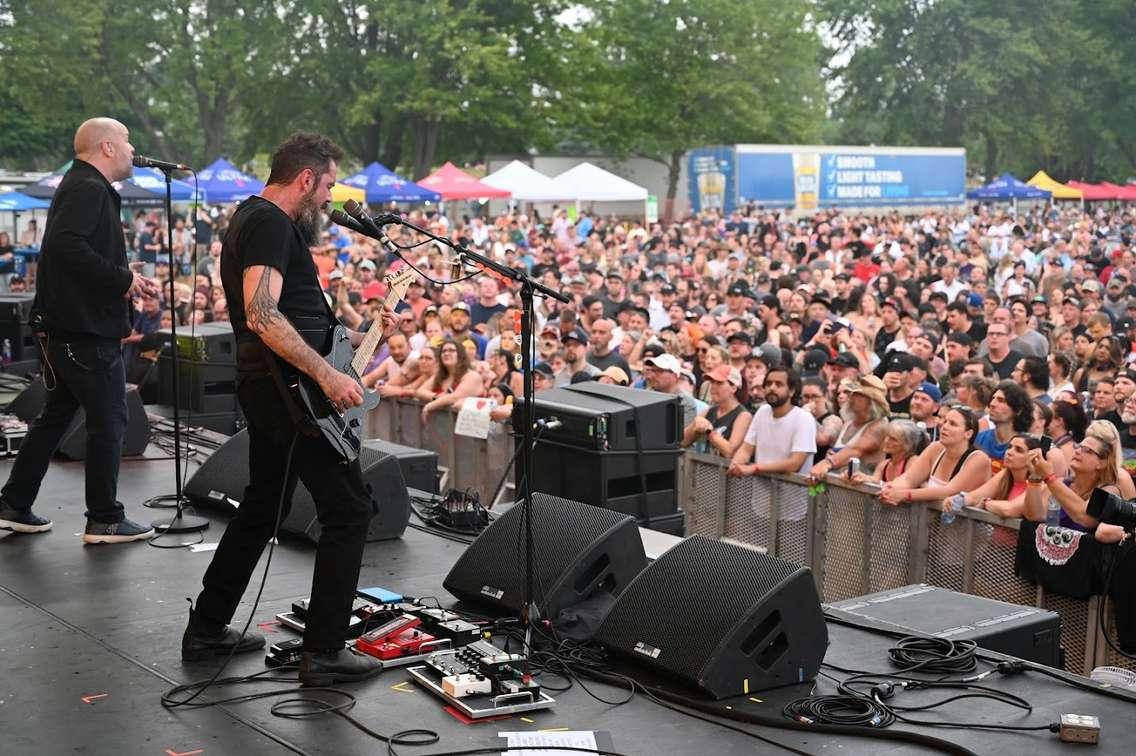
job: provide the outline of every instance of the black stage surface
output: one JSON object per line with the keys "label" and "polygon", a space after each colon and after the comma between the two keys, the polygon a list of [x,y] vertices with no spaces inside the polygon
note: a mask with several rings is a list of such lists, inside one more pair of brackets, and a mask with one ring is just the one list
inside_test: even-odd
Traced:
{"label": "black stage surface", "polygon": [[[35,510],[55,520],[55,530],[45,535],[3,535],[0,547],[0,754],[114,753],[141,754],[384,753],[384,747],[337,716],[291,721],[271,716],[268,701],[254,701],[217,708],[168,712],[159,705],[159,695],[173,684],[208,677],[214,664],[182,664],[178,644],[186,617],[186,596],[195,596],[211,553],[156,549],[144,544],[83,546],[82,463],[53,463]],[[616,751],[626,754],[737,754],[785,752],[752,738],[666,710],[641,697],[621,707],[601,704],[576,687],[559,697],[554,711],[466,726],[444,712],[440,700],[416,688],[405,672],[396,669],[349,689],[359,697],[353,714],[371,728],[386,734],[409,727],[431,728],[442,736],[433,747],[399,747],[400,754],[430,754],[500,744],[497,731],[556,728],[610,731]],[[981,753],[1022,754],[1093,753],[1136,754],[1136,708],[1118,700],[1072,688],[1037,674],[987,682],[1030,699],[1035,714],[1023,720],[1016,711],[985,701],[964,701],[950,707],[951,718],[1038,725],[1058,719],[1061,712],[1095,714],[1102,720],[1101,744],[1095,747],[1062,744],[1050,733],[1017,734],[922,728]],[[450,604],[440,584],[464,545],[410,529],[402,541],[368,544],[360,580],[420,596],[433,594]],[[256,623],[267,622],[309,591],[313,548],[286,540],[276,552]],[[765,736],[808,753],[912,754],[933,752],[917,746],[880,740],[752,728]],[[153,495],[172,492],[172,460],[127,460],[122,466],[119,494],[132,518],[150,518],[139,502]],[[883,670],[887,637],[830,624],[829,662],[846,667]],[[809,692],[809,684],[718,703],[777,715],[783,702]],[[264,669],[262,654],[237,657],[226,674],[250,674]],[[211,543],[220,538],[225,520],[217,516],[204,538]],[[620,690],[592,683],[594,690],[610,700],[623,697]],[[243,623],[256,595],[253,585],[238,615]],[[294,636],[285,630],[268,626],[270,642]],[[11,461],[0,462],[0,480],[6,479]]]}

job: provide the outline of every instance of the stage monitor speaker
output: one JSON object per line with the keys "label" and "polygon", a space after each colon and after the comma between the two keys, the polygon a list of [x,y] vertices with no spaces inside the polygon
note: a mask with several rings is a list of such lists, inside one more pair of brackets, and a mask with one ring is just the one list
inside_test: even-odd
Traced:
{"label": "stage monitor speaker", "polygon": [[[368,535],[369,541],[401,537],[409,520],[410,508],[407,485],[429,492],[436,491],[437,453],[394,444],[378,439],[364,440],[360,461],[364,480],[371,485],[382,511],[372,520]],[[241,430],[215,451],[188,480],[184,488],[185,495],[201,508],[212,509],[230,514],[239,506],[248,482],[248,463],[249,443],[247,430]],[[315,517],[314,501],[301,481],[296,488],[290,515],[281,525],[282,531],[314,541],[318,539],[318,523]]]}
{"label": "stage monitor speaker", "polygon": [[[582,448],[619,451],[679,449],[683,432],[683,414],[681,400],[677,395],[587,381],[582,383],[541,391],[535,395],[533,405],[533,421],[556,419],[560,421],[559,427],[542,429],[540,439]],[[514,406],[513,424],[519,428],[520,403]]]}
{"label": "stage monitor speaker", "polygon": [[[136,386],[128,386],[126,394],[128,417],[122,445],[122,456],[137,456],[144,452],[150,440],[150,428],[147,414]],[[57,451],[58,455],[73,460],[85,460],[87,437],[84,409],[79,408],[71,425],[65,434]]]}
{"label": "stage monitor speaker", "polygon": [[678,473],[682,450],[630,451],[597,451],[545,441],[535,444],[533,455],[533,490],[636,516],[643,525],[653,518],[674,515],[678,510]]}
{"label": "stage monitor speaker", "polygon": [[[543,617],[555,619],[561,611],[601,590],[617,596],[646,565],[644,549],[634,517],[541,493],[532,495],[532,524],[534,548],[534,600]],[[517,615],[523,607],[525,588],[525,548],[523,507],[519,502],[487,527],[465,551],[450,571],[443,584],[450,593],[462,600],[480,604]]]}
{"label": "stage monitor speaker", "polygon": [[663,554],[636,578],[618,598],[594,638],[613,651],[705,691],[716,700],[804,681],[815,678],[828,645],[827,629],[811,570],[737,545],[693,535]]}
{"label": "stage monitor speaker", "polygon": [[44,408],[46,400],[46,387],[42,376],[37,376],[16,396],[6,409],[6,413],[16,415],[22,422],[29,423],[37,417]]}

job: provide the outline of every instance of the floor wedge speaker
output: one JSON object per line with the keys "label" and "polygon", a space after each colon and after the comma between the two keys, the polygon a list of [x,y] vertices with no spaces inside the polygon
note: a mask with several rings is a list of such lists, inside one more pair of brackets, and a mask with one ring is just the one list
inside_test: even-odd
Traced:
{"label": "floor wedge speaker", "polygon": [[[123,435],[122,456],[136,456],[144,453],[150,439],[150,429],[148,417],[136,386],[127,386],[126,401],[128,413],[126,428]],[[85,412],[80,406],[69,429],[65,432],[57,451],[57,455],[74,460],[82,460],[86,459],[87,433]]]}
{"label": "floor wedge speaker", "polygon": [[617,599],[594,638],[618,654],[702,689],[716,700],[814,679],[827,648],[827,630],[811,570],[737,545],[693,535],[663,554],[636,578]]}
{"label": "floor wedge speaker", "polygon": [[[380,514],[371,520],[367,541],[401,537],[409,520],[410,508],[407,480],[413,487],[432,492],[436,489],[437,454],[376,439],[364,440],[359,460],[365,482],[369,484],[380,507]],[[231,514],[238,508],[248,482],[249,439],[247,429],[234,435],[213,453],[189,479],[184,488],[185,495],[199,507]],[[304,485],[298,482],[290,514],[280,525],[283,532],[305,538],[314,542],[318,540],[319,527],[313,499]]]}
{"label": "floor wedge speaker", "polygon": [[[601,590],[617,596],[648,563],[635,519],[627,515],[541,493],[532,493],[532,524],[534,547],[534,600],[543,617],[555,619],[561,610],[572,606]],[[457,561],[443,583],[445,589],[461,600],[481,604],[505,613],[518,614],[524,605],[525,581],[525,549],[523,507],[518,503],[484,530]]]}

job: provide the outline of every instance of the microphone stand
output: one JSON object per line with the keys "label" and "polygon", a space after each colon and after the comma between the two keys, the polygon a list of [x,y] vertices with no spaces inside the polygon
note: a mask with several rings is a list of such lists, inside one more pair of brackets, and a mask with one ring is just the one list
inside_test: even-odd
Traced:
{"label": "microphone stand", "polygon": [[497,262],[448,238],[439,236],[404,220],[385,217],[381,219],[401,224],[451,248],[461,261],[470,261],[495,274],[519,284],[522,307],[521,349],[523,384],[523,402],[521,408],[521,448],[517,458],[517,470],[518,492],[522,503],[525,528],[525,596],[521,619],[526,631],[526,647],[531,648],[532,623],[539,619],[539,610],[535,604],[533,593],[534,548],[532,522],[532,489],[531,480],[533,444],[533,406],[535,389],[533,380],[532,361],[533,334],[535,323],[534,299],[537,294],[552,298],[564,304],[571,303],[569,297],[544,285],[526,274]]}
{"label": "microphone stand", "polygon": [[152,521],[151,525],[159,534],[198,532],[207,529],[210,523],[207,519],[191,514],[186,514],[184,506],[186,502],[182,489],[181,458],[180,398],[179,388],[179,363],[176,318],[175,262],[173,258],[172,185],[171,173],[174,167],[155,166],[164,174],[166,187],[165,208],[167,219],[167,243],[169,251],[169,278],[171,297],[171,347],[172,391],[174,399],[173,414],[174,429],[173,434],[174,446],[176,514],[172,517]]}

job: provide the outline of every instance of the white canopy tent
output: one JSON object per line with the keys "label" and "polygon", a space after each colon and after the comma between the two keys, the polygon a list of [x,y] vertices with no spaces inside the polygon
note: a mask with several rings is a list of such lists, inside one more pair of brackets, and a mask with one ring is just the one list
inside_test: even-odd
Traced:
{"label": "white canopy tent", "polygon": [[582,202],[642,202],[645,220],[647,216],[648,189],[585,161],[555,177],[554,181],[570,190],[578,208]]}
{"label": "white canopy tent", "polygon": [[515,160],[482,179],[482,183],[511,192],[514,200],[530,202],[549,202],[575,200],[574,190],[564,186],[520,161]]}

